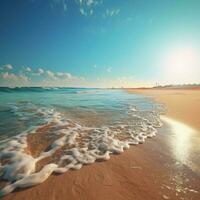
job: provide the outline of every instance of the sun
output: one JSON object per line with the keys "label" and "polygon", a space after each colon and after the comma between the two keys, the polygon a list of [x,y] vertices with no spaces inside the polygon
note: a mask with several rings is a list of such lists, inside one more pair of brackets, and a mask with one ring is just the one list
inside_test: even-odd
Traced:
{"label": "sun", "polygon": [[164,73],[166,78],[167,76],[168,81],[174,83],[186,83],[193,78],[191,77],[194,76],[195,76],[195,72],[197,67],[197,61],[198,57],[196,52],[194,48],[188,47],[177,47],[179,48],[174,48],[169,51],[165,57],[164,64]]}
{"label": "sun", "polygon": [[192,63],[195,59],[195,53],[192,49],[186,48],[180,48],[182,49],[177,49],[171,52],[171,55],[169,55],[169,61],[168,59],[169,65],[176,67],[180,67],[181,70],[183,70]]}

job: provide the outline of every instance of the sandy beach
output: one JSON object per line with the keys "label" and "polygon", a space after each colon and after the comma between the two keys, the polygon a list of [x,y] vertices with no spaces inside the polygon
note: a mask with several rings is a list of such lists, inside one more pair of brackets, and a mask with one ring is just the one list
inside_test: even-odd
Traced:
{"label": "sandy beach", "polygon": [[[167,109],[166,116],[181,122],[191,127],[182,128],[187,132],[182,147],[180,144],[182,136],[168,124],[159,129],[159,134],[155,137],[147,140],[144,144],[133,146],[120,155],[112,155],[110,160],[102,162],[97,162],[93,164],[85,166],[79,170],[72,170],[61,175],[53,175],[40,185],[26,189],[16,191],[4,197],[3,200],[51,200],[91,200],[95,199],[100,200],[134,200],[156,200],[165,199],[198,200],[200,195],[200,175],[198,170],[199,154],[200,150],[199,146],[200,136],[199,132],[200,128],[200,90],[158,90],[148,89],[143,90],[128,90],[128,92],[139,93],[152,96],[157,101],[166,105]],[[179,150],[183,151],[183,154],[179,155]],[[189,130],[192,130],[192,136]]]}
{"label": "sandy beach", "polygon": [[0,7],[0,153],[0,200],[188,200],[200,200],[200,0],[72,0],[0,0]]}
{"label": "sandy beach", "polygon": [[197,88],[185,89],[187,88],[177,89],[129,89],[126,91],[130,92],[142,94],[146,95],[151,96],[157,101],[166,105],[166,109],[167,109],[166,115],[177,120],[187,124],[200,131],[200,87],[195,87]]}

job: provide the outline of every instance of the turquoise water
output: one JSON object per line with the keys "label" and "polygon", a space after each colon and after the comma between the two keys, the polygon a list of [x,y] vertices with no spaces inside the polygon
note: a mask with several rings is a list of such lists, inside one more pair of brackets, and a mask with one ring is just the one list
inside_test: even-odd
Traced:
{"label": "turquoise water", "polygon": [[107,125],[119,120],[127,119],[128,115],[127,114],[130,108],[135,107],[140,110],[155,110],[156,104],[149,99],[141,95],[130,94],[122,90],[96,89],[70,88],[16,88],[12,89],[8,88],[0,88],[0,137],[4,138],[22,133],[32,127],[44,124],[49,120],[55,111],[59,111],[65,117],[82,123],[86,126],[98,126]]}
{"label": "turquoise water", "polygon": [[[43,182],[53,173],[64,173],[71,169],[79,170],[84,165],[93,163],[97,160],[105,161],[110,159],[110,154],[117,154],[121,153],[132,145],[136,145],[140,143],[144,143],[147,138],[154,137],[157,133],[157,129],[162,125],[159,116],[161,106],[152,101],[153,100],[142,95],[130,94],[123,90],[95,89],[71,88],[0,88],[0,168],[1,180],[7,181],[9,184],[0,190],[0,196],[8,194],[18,188],[29,187]],[[37,171],[37,163],[42,160],[44,161],[39,171]],[[39,151],[35,156],[33,149]],[[49,157],[51,161],[44,160]]]}

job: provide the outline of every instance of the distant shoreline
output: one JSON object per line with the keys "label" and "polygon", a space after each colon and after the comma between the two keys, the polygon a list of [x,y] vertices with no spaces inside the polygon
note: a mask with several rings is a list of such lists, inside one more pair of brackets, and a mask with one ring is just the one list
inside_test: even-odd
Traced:
{"label": "distant shoreline", "polygon": [[200,86],[161,86],[159,87],[146,87],[130,88],[123,88],[126,89],[130,89],[145,90],[200,90]]}
{"label": "distant shoreline", "polygon": [[181,89],[196,90],[200,90],[200,84],[186,84],[182,85],[167,85],[151,87],[113,87],[84,87],[62,86],[28,86],[0,86],[0,90],[3,89],[29,89],[27,88],[36,89],[52,89],[56,88],[61,89],[95,89],[130,89],[145,90],[154,89],[156,90],[163,89],[167,90],[172,89]]}

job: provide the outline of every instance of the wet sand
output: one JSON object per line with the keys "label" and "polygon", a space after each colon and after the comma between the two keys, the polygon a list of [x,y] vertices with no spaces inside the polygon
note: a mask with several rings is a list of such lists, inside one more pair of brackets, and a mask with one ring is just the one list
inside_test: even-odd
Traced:
{"label": "wet sand", "polygon": [[127,91],[133,93],[137,93],[151,96],[157,101],[166,105],[167,111],[167,116],[171,117],[186,124],[188,124],[198,130],[200,130],[200,87],[196,87],[196,88],[187,89],[181,88],[183,89],[127,89]]}
{"label": "wet sand", "polygon": [[[159,134],[155,137],[147,140],[145,144],[133,146],[120,155],[113,155],[109,161],[99,162],[84,167],[77,171],[72,170],[61,175],[53,175],[42,184],[27,189],[14,192],[2,199],[9,200],[71,200],[75,199],[79,200],[91,200],[95,199],[100,200],[134,200],[147,200],[174,199],[199,200],[200,192],[200,175],[198,172],[198,161],[200,160],[199,135],[195,130],[188,128],[183,129],[187,131],[183,133],[183,137],[180,136],[180,130],[173,129],[170,125],[165,125],[159,130]],[[162,90],[160,96],[153,95],[159,101],[158,96],[164,100],[168,97],[171,100],[166,102],[168,111],[166,116],[171,116],[184,122],[189,119],[187,111],[192,109],[196,111],[197,109],[192,108],[198,100],[199,96],[195,97],[190,93],[185,95],[184,91],[172,91],[172,93],[166,94]],[[198,121],[188,120],[188,124],[197,129],[198,125]],[[198,116],[199,112],[194,112],[195,114],[190,114],[190,116]],[[180,100],[174,100],[174,105],[172,100],[177,98]],[[191,99],[191,105],[187,102]],[[181,111],[183,116],[180,119]],[[178,153],[183,152],[182,155]],[[149,90],[149,94],[152,94]],[[183,151],[180,151],[182,147]],[[184,140],[179,139],[184,138]]]}

